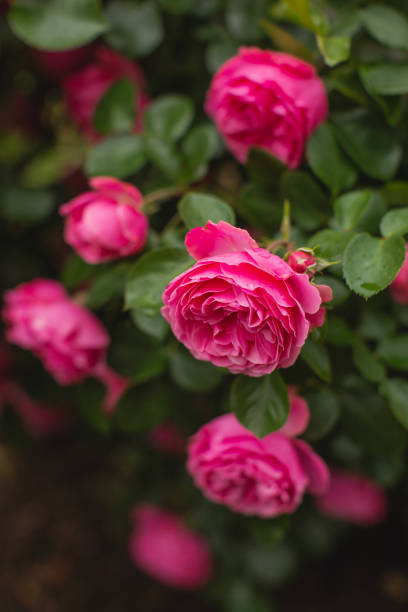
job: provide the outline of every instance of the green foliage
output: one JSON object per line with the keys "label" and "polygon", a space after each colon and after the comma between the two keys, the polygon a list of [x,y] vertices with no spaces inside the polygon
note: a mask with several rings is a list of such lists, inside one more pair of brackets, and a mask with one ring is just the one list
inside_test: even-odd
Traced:
{"label": "green foliage", "polygon": [[138,57],[146,55],[153,51],[162,41],[164,33],[161,17],[157,9],[155,2],[148,0],[137,4],[128,0],[114,0],[108,4],[107,11],[107,17],[109,21],[109,30],[107,35],[107,39],[110,44],[121,52],[131,57]]}
{"label": "green foliage", "polygon": [[137,171],[142,168],[146,161],[146,155],[141,137],[137,135],[129,134],[108,137],[100,143],[94,146],[89,152],[85,166],[85,170],[88,176],[100,176],[109,175],[118,178],[126,178]]}
{"label": "green foliage", "polygon": [[209,219],[215,223],[217,223],[222,220],[234,225],[235,221],[235,215],[233,209],[224,201],[216,197],[207,194],[190,192],[182,198],[179,204],[179,213],[187,228],[191,228],[205,225]]}
{"label": "green foliage", "polygon": [[126,79],[120,79],[111,86],[100,100],[96,108],[93,118],[94,127],[101,133],[128,131],[133,126],[135,110],[135,95],[133,83]]}

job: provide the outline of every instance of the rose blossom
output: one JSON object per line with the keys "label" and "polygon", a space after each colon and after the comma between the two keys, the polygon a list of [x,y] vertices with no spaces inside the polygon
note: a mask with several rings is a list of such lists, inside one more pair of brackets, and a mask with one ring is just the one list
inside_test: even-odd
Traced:
{"label": "rose blossom", "polygon": [[209,221],[205,228],[199,227],[192,229],[186,236],[186,248],[197,261],[192,267],[171,281],[164,292],[162,314],[169,322],[175,335],[192,353],[198,359],[211,362],[215,365],[228,368],[232,373],[242,373],[256,377],[270,373],[277,368],[289,367],[295,362],[311,328],[311,318],[318,313],[323,300],[320,291],[324,292],[325,301],[331,298],[331,289],[323,285],[313,287],[307,275],[297,273],[281,258],[258,246],[247,232],[222,221],[217,224]]}
{"label": "rose blossom", "polygon": [[267,518],[293,513],[299,505],[306,491],[319,495],[327,489],[329,478],[327,466],[305,441],[292,439],[292,436],[300,434],[306,427],[309,413],[306,402],[291,390],[291,412],[287,422],[283,428],[260,439],[240,424],[234,414],[226,414],[214,419],[202,427],[190,440],[187,467],[196,484],[210,500],[223,504],[239,513]]}
{"label": "rose blossom", "polygon": [[390,290],[391,296],[395,302],[404,305],[408,305],[408,242],[406,245],[406,256],[404,262],[397,275],[393,281],[390,286]]}
{"label": "rose blossom", "polygon": [[318,77],[313,66],[293,56],[275,51],[241,47],[237,55],[225,62],[214,76],[207,96],[205,110],[212,117],[225,141],[226,145],[242,164],[246,161],[250,147],[259,147],[269,152],[293,168],[298,166],[303,156],[305,142],[314,129],[325,119],[328,113],[327,96],[322,82]]}
{"label": "rose blossom", "polygon": [[147,238],[148,228],[148,219],[141,211],[143,204],[143,199],[139,190],[130,184],[111,177],[94,177],[88,182],[94,191],[88,191],[75,198],[61,207],[60,212],[66,219],[64,234],[65,241],[72,246],[87,263],[100,263],[135,254],[143,248]]}
{"label": "rose blossom", "polygon": [[94,112],[99,102],[110,86],[119,79],[124,78],[131,80],[135,87],[136,98],[135,107],[136,112],[134,129],[138,132],[142,129],[143,123],[142,116],[144,110],[149,103],[149,99],[144,90],[145,86],[145,80],[143,72],[137,63],[130,60],[116,51],[107,47],[102,47],[96,50],[94,60],[76,72],[67,77],[63,83],[64,95],[68,111],[84,135],[95,141],[100,135],[95,129],[92,122]]}
{"label": "rose blossom", "polygon": [[45,279],[36,279],[5,292],[5,306],[3,312],[3,318],[8,327],[6,331],[7,340],[33,352],[43,363],[45,367],[62,386],[82,381],[85,377],[94,376],[100,379],[107,387],[107,398],[105,406],[108,411],[112,410],[118,398],[128,384],[126,380],[112,371],[106,363],[106,353],[109,342],[109,336],[102,324],[90,311],[70,300],[63,287],[56,281]]}
{"label": "rose blossom", "polygon": [[145,503],[133,509],[132,518],[135,527],[130,538],[129,545],[130,555],[133,561],[139,568],[160,581],[170,586],[182,589],[196,589],[202,587],[209,579],[212,569],[212,559],[207,544],[201,536],[184,526],[178,516],[160,508]]}
{"label": "rose blossom", "polygon": [[331,473],[330,485],[328,491],[316,500],[318,508],[324,514],[362,526],[371,526],[383,520],[387,513],[387,500],[383,490],[379,485],[373,482],[363,475],[357,474],[351,474],[334,469]]}

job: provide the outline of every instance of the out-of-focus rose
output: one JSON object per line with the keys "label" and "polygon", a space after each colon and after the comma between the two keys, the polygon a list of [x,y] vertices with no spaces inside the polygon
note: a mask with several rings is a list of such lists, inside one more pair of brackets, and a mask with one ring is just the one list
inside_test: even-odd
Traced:
{"label": "out-of-focus rose", "polygon": [[182,589],[197,589],[203,586],[209,579],[212,569],[212,560],[210,552],[205,540],[198,534],[184,526],[179,517],[163,509],[148,504],[144,504],[135,508],[132,513],[134,528],[130,538],[129,545],[130,555],[136,566],[158,580],[170,586]]}
{"label": "out-of-focus rose", "polygon": [[170,422],[162,422],[152,429],[149,435],[149,439],[152,445],[158,450],[167,453],[178,455],[184,453],[186,444],[186,438],[177,426]]}
{"label": "out-of-focus rose", "polygon": [[295,272],[300,273],[308,272],[308,269],[316,263],[314,256],[310,253],[302,250],[298,250],[291,253],[288,259],[288,263]]}
{"label": "out-of-focus rose", "polygon": [[91,140],[96,140],[99,136],[92,123],[93,115],[98,103],[111,85],[120,78],[129,78],[135,86],[135,131],[140,132],[143,126],[143,112],[149,102],[149,98],[145,92],[145,77],[139,65],[112,49],[103,47],[96,50],[94,60],[78,71],[67,77],[63,83],[64,95],[68,111],[77,124],[82,133]]}
{"label": "out-of-focus rose", "polygon": [[297,167],[302,160],[305,142],[314,129],[325,119],[328,113],[327,96],[322,82],[318,77],[313,66],[293,56],[273,51],[242,47],[236,56],[230,59],[218,70],[213,79],[206,100],[206,111],[214,120],[225,141],[226,145],[241,163],[245,162],[250,148],[255,146],[266,150],[293,168]]}
{"label": "out-of-focus rose", "polygon": [[256,377],[265,375],[276,369],[289,367],[295,362],[311,328],[310,318],[319,312],[322,303],[321,288],[325,287],[327,297],[332,295],[330,288],[323,285],[313,287],[307,274],[298,274],[281,258],[258,246],[245,230],[238,229],[225,222],[214,223],[210,221],[205,228],[199,227],[193,229],[186,235],[186,246],[189,252],[197,261],[195,265],[171,281],[164,293],[162,314],[169,322],[175,335],[192,353],[196,358],[227,368],[234,373],[242,373]]}
{"label": "out-of-focus rose", "polygon": [[148,219],[141,211],[143,204],[143,199],[139,190],[130,184],[111,177],[96,177],[90,180],[90,186],[94,189],[84,193],[65,204],[60,208],[60,212],[66,219],[64,234],[65,241],[73,247],[83,259],[89,263],[98,263],[132,255],[140,251],[146,242],[148,230]]}
{"label": "out-of-focus rose", "polygon": [[119,379],[124,389],[126,381],[114,373],[106,363],[106,353],[109,342],[109,337],[104,327],[90,311],[69,299],[63,287],[55,281],[44,279],[36,279],[5,292],[5,305],[3,311],[3,317],[7,326],[6,333],[7,340],[33,352],[43,363],[45,367],[61,385],[77,383],[89,376],[96,376],[107,386],[108,394],[107,410],[113,410],[111,397],[118,397]]}
{"label": "out-of-focus rose", "polygon": [[202,427],[191,439],[188,449],[188,469],[196,484],[209,499],[222,504],[239,513],[267,518],[293,513],[301,503],[304,493],[308,491],[314,494],[322,494],[328,488],[329,474],[327,466],[305,441],[293,439],[289,436],[300,433],[307,424],[308,413],[307,406],[300,403],[301,398],[295,397],[292,390],[291,411],[287,424],[279,431],[260,439],[241,425],[233,414],[226,414],[211,421]]}
{"label": "out-of-focus rose", "polygon": [[61,79],[84,63],[89,57],[92,49],[91,45],[87,45],[73,49],[61,51],[46,51],[38,49],[31,49],[32,55],[37,65],[44,74],[54,79]]}
{"label": "out-of-focus rose", "polygon": [[371,526],[383,520],[387,514],[387,500],[383,489],[377,484],[373,482],[363,475],[346,473],[338,470],[331,471],[330,485],[327,492],[316,500],[318,508],[321,512],[332,517],[343,520],[362,526]]}
{"label": "out-of-focus rose", "polygon": [[396,302],[403,305],[408,305],[408,242],[406,245],[406,256],[403,264],[397,275],[393,281],[390,286],[390,291],[392,299]]}

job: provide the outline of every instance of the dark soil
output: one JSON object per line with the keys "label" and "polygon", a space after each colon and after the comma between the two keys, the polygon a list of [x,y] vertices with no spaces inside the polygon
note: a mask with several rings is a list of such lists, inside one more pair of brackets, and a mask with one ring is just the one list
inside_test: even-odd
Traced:
{"label": "dark soil", "polygon": [[[124,534],[120,532],[106,499],[106,483],[112,481],[112,466],[104,464],[99,454],[77,443],[64,441],[40,444],[23,453],[0,444],[0,608],[1,612],[157,612],[179,611],[215,612],[215,608],[205,603],[199,595],[175,593],[140,575],[129,562]],[[359,530],[354,540],[346,542],[337,556],[328,562],[316,564],[302,572],[297,581],[278,594],[278,611],[283,612],[400,612],[408,610],[408,573],[402,550],[395,556],[389,546],[387,532],[377,542],[375,555],[369,533]]]}

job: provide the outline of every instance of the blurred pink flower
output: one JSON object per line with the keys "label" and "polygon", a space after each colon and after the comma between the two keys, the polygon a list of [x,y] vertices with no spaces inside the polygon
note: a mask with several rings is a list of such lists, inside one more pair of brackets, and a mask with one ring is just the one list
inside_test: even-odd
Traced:
{"label": "blurred pink flower", "polygon": [[183,454],[186,446],[186,438],[178,427],[172,423],[168,422],[162,422],[152,429],[149,433],[149,439],[151,443],[157,450],[168,453],[175,454]]}
{"label": "blurred pink flower", "polygon": [[406,256],[403,264],[397,275],[393,281],[390,286],[390,291],[392,299],[396,302],[403,305],[408,305],[408,242],[406,245]]}
{"label": "blurred pink flower", "polygon": [[32,55],[41,72],[50,77],[59,80],[63,78],[68,74],[83,64],[89,57],[92,51],[92,45],[88,45],[64,51],[47,51],[34,48],[30,49]]}

